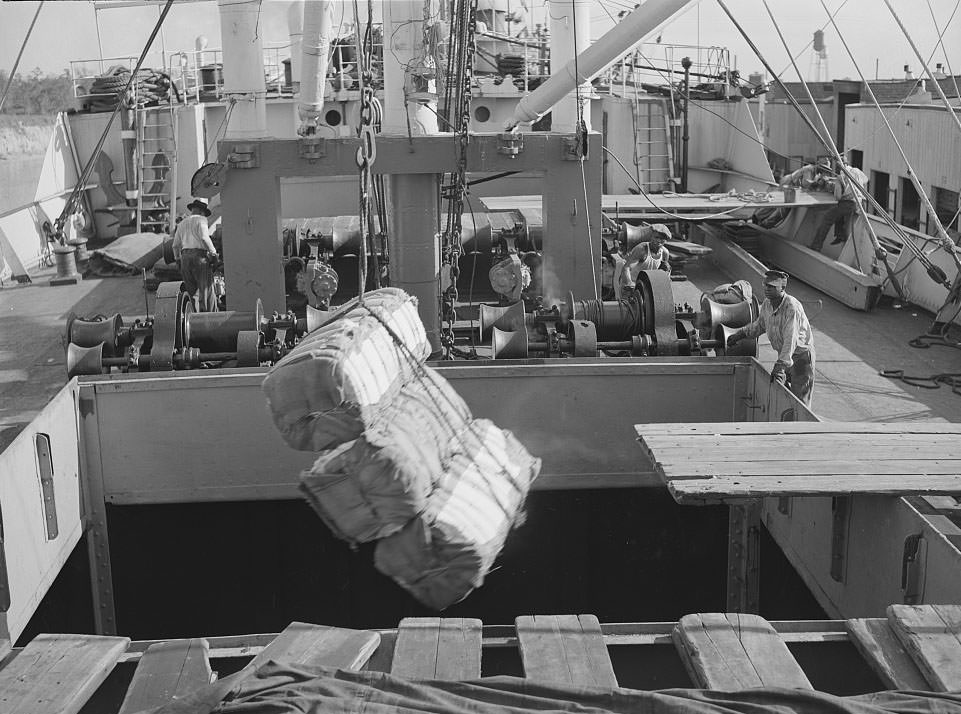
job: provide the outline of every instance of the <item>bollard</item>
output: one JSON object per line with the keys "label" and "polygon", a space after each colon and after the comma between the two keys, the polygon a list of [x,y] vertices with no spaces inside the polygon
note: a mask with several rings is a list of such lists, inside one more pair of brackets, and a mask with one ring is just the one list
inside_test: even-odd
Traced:
{"label": "bollard", "polygon": [[58,245],[54,249],[55,262],[57,273],[50,281],[50,286],[55,286],[72,284],[76,284],[82,277],[77,271],[76,258],[76,248],[71,245],[62,246]]}

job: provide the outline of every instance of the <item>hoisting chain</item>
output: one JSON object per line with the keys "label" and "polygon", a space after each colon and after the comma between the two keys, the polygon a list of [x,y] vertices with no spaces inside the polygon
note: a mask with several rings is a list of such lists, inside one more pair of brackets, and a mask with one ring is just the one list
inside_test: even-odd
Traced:
{"label": "hoisting chain", "polygon": [[372,174],[371,170],[376,158],[375,110],[372,65],[372,9],[370,1],[368,5],[368,22],[363,40],[361,36],[357,0],[354,0],[354,7],[361,93],[359,110],[360,122],[358,135],[360,142],[355,158],[359,171],[359,230],[361,245],[358,257],[359,287],[361,302],[366,289],[368,253],[372,253],[375,261],[375,270],[379,271],[376,262],[376,252],[373,251],[371,194]]}
{"label": "hoisting chain", "polygon": [[456,166],[442,192],[447,202],[447,221],[442,237],[442,266],[447,266],[449,279],[442,300],[442,329],[441,339],[447,360],[452,358],[454,345],[455,306],[459,298],[457,287],[462,230],[461,220],[467,189],[467,162],[473,70],[475,18],[478,4],[477,0],[461,0],[460,11],[457,15],[451,36],[458,38],[455,63],[460,80],[454,94],[457,124]]}

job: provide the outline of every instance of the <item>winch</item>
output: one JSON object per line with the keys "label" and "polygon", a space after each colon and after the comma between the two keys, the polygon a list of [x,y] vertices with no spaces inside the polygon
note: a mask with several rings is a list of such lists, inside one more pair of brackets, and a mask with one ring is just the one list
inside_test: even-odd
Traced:
{"label": "winch", "polygon": [[754,300],[728,305],[718,303],[704,295],[697,313],[691,307],[675,305],[670,277],[663,271],[641,271],[634,289],[619,300],[577,300],[569,291],[567,302],[526,312],[523,301],[504,307],[480,306],[479,319],[482,340],[490,333],[493,359],[523,359],[532,355],[549,356],[597,357],[599,352],[612,356],[757,356],[757,341],[748,339],[729,347],[726,342],[732,332],[758,318],[758,305]]}

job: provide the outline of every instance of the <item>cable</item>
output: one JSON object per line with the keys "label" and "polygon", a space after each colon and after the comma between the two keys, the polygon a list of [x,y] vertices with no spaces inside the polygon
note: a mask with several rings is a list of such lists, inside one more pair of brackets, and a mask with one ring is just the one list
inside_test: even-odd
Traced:
{"label": "cable", "polygon": [[[956,97],[961,97],[961,90],[959,87],[950,62],[948,53],[943,42],[943,35],[958,9],[961,4],[961,2],[957,2],[951,15],[946,22],[944,31],[940,30],[930,0],[925,0],[938,36],[938,43],[944,52],[946,65],[954,87]],[[929,62],[932,60],[929,56]]]}
{"label": "cable", "polygon": [[[99,140],[71,193],[65,202],[62,212],[55,222],[55,227],[57,234],[61,232],[67,218],[73,211],[80,193],[85,185],[101,152],[114,121],[125,105],[125,101],[118,101],[106,124]],[[147,54],[162,26],[165,19],[172,7],[174,0],[166,0],[165,5],[146,43],[123,91],[117,97],[127,97],[131,86],[133,85],[142,66]]]}
{"label": "cable", "polygon": [[34,15],[20,48],[9,75],[3,92],[0,96],[0,109],[1,111],[15,76],[24,51],[31,35],[44,3],[42,0],[37,7]]}

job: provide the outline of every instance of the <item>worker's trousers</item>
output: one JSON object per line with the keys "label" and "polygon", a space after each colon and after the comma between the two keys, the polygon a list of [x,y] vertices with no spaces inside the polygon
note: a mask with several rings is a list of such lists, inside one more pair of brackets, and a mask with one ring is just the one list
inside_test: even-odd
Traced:
{"label": "worker's trousers", "polygon": [[856,211],[856,203],[852,200],[840,200],[837,204],[826,211],[816,230],[814,239],[810,247],[813,251],[820,251],[830,227],[835,226],[835,235],[838,240],[846,240],[852,223],[851,218]]}
{"label": "worker's trousers", "polygon": [[208,260],[206,251],[197,249],[184,249],[181,254],[181,271],[185,290],[195,302],[196,309],[200,312],[211,312],[216,311],[216,300],[213,289],[213,274]]}
{"label": "worker's trousers", "polygon": [[815,352],[813,346],[809,350],[797,351],[792,355],[793,365],[786,370],[786,385],[795,396],[807,407],[811,408],[815,378]]}

